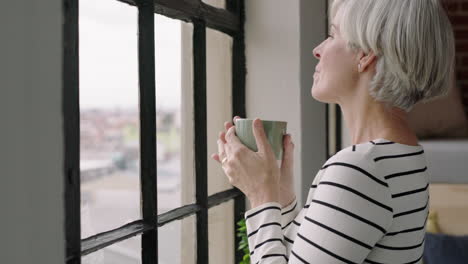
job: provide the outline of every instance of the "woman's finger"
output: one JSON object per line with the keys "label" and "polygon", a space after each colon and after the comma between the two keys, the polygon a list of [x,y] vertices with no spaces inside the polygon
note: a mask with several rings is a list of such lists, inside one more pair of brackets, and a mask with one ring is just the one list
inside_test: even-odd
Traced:
{"label": "woman's finger", "polygon": [[230,122],[226,121],[224,124],[225,131],[226,130],[228,130],[233,124]]}
{"label": "woman's finger", "polygon": [[217,140],[218,148],[218,161],[220,161],[220,162],[226,157],[225,146],[222,140],[220,139]]}
{"label": "woman's finger", "polygon": [[290,134],[286,134],[283,141],[284,150],[282,160],[282,168],[285,167],[292,167],[293,165],[294,144],[292,141],[291,135]]}
{"label": "woman's finger", "polygon": [[228,122],[227,120],[224,124],[225,128],[225,130],[229,130],[229,128],[235,125],[235,121],[240,118],[239,116],[235,116],[233,119],[233,122]]}
{"label": "woman's finger", "polygon": [[224,149],[227,157],[229,158],[234,151],[235,150],[240,147],[242,146],[242,144],[235,134],[235,127],[233,126],[226,132],[225,136],[226,140],[226,144],[224,145]]}
{"label": "woman's finger", "polygon": [[[235,126],[231,123],[229,123],[226,127],[226,131],[228,131],[231,127]],[[224,132],[223,136],[222,137],[225,143],[227,142],[226,138],[225,137],[227,132]]]}
{"label": "woman's finger", "polygon": [[234,131],[236,131],[234,126],[233,126],[229,128],[225,135],[226,141],[229,146],[228,147],[228,148],[232,147],[228,144],[235,144],[233,145],[239,144],[237,145],[242,145],[242,144],[238,138],[235,133],[237,133]]}
{"label": "woman's finger", "polygon": [[225,145],[226,143],[226,141],[225,136],[226,132],[222,131],[219,133],[219,139],[221,139],[222,140]]}
{"label": "woman's finger", "polygon": [[266,137],[262,121],[258,118],[255,118],[253,122],[253,133],[256,140],[257,145],[258,149],[259,152],[266,153],[272,152],[271,147],[269,144],[267,137]]}
{"label": "woman's finger", "polygon": [[211,158],[218,162],[221,162],[219,158],[219,155],[217,154],[213,154],[212,153]]}
{"label": "woman's finger", "polygon": [[[229,129],[230,128],[235,125],[235,121],[240,118],[239,116],[235,116],[233,119],[234,125],[232,122],[226,121],[224,124],[225,130],[228,131]],[[225,138],[223,137],[224,142],[226,142]],[[221,138],[221,135],[220,136]]]}

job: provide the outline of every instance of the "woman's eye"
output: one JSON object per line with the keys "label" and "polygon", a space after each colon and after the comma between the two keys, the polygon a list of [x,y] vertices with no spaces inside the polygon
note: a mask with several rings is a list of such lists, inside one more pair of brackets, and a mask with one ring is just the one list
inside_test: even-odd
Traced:
{"label": "woman's eye", "polygon": [[333,38],[333,36],[329,34],[328,37]]}

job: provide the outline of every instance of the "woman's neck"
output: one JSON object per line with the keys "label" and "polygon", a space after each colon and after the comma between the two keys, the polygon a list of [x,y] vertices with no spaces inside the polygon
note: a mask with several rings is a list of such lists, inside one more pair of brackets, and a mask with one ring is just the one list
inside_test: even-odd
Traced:
{"label": "woman's neck", "polygon": [[340,105],[342,110],[345,122],[349,130],[352,144],[358,144],[379,138],[383,138],[395,142],[408,145],[418,145],[418,140],[408,123],[407,114],[404,110],[396,107],[386,110],[382,104],[378,103],[373,103],[358,107],[348,107]]}

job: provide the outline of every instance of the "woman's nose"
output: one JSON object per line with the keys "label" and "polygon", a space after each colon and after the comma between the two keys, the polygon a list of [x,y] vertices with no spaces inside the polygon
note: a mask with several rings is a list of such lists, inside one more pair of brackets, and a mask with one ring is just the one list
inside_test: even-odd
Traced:
{"label": "woman's nose", "polygon": [[314,57],[317,57],[315,58],[320,59],[320,55],[318,51],[318,47],[317,47],[313,49],[313,53]]}

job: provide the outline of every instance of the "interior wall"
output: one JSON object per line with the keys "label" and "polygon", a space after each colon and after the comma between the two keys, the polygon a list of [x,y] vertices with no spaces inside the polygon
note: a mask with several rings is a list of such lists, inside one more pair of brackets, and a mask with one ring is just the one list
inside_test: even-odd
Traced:
{"label": "interior wall", "polygon": [[0,44],[0,151],[0,206],[1,210],[0,225],[0,263],[31,263],[64,264],[65,258],[63,164],[62,75],[62,0],[38,1],[16,0],[14,1],[0,1],[0,30],[2,37]]}
{"label": "interior wall", "polygon": [[326,21],[326,0],[315,1],[299,0],[285,1],[273,0],[246,1],[246,22],[245,27],[247,70],[246,87],[246,103],[247,117],[252,119],[258,117],[265,120],[280,120],[288,122],[287,132],[291,133],[295,146],[294,158],[295,190],[300,204],[305,202],[308,191],[315,175],[325,161],[326,151],[325,104],[319,102],[312,98],[311,92],[312,78],[317,61],[313,56],[312,51],[325,37]]}
{"label": "interior wall", "polygon": [[300,188],[302,199],[305,203],[313,179],[326,160],[327,149],[325,144],[326,140],[326,109],[327,105],[316,100],[312,97],[311,90],[315,68],[319,61],[313,56],[313,49],[321,43],[327,36],[326,10],[328,5],[326,0],[313,1],[303,0],[300,3],[300,70],[301,74],[300,93],[301,131],[302,136],[301,143],[301,167],[302,173],[301,177],[302,181]]}

